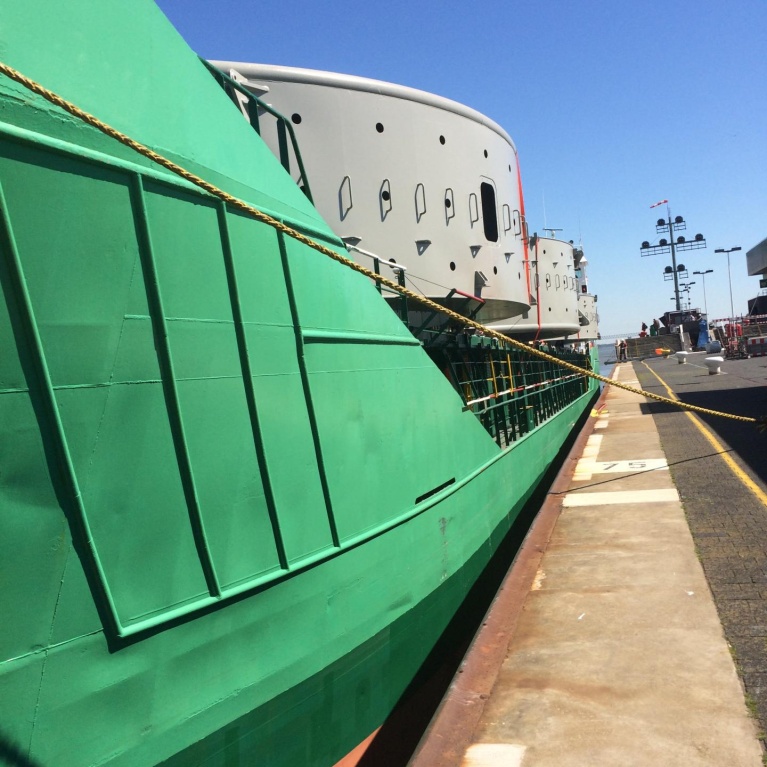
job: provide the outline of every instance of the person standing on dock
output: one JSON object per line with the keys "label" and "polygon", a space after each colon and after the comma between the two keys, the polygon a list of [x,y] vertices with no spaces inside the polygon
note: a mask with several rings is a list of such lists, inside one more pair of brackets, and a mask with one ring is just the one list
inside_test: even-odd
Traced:
{"label": "person standing on dock", "polygon": [[619,348],[619,361],[624,362],[622,361],[627,361],[627,343],[625,339],[620,339]]}

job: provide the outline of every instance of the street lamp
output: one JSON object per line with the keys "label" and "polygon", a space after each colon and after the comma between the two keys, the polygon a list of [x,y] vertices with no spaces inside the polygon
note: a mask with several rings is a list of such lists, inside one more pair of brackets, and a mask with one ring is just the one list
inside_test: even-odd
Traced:
{"label": "street lamp", "polygon": [[709,269],[704,271],[694,271],[693,274],[702,276],[703,283],[704,301],[704,307],[706,318],[708,314],[707,307],[706,291],[705,286],[705,274],[713,273],[714,269]]}
{"label": "street lamp", "polygon": [[735,320],[734,319],[734,312],[732,292],[730,269],[730,258],[729,254],[732,252],[741,250],[741,247],[735,247],[728,249],[715,249],[715,253],[727,253],[728,273],[729,289],[730,293],[731,309],[731,319]]}

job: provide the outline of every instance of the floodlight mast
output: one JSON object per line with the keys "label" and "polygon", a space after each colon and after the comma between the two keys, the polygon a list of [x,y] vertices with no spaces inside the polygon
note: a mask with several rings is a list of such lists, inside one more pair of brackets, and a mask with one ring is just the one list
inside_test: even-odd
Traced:
{"label": "floodlight mast", "polygon": [[[674,242],[674,236],[673,225],[668,207],[667,208],[669,235],[674,283],[674,287],[676,308],[677,312],[681,310],[680,293],[677,268],[675,247]],[[660,226],[660,219],[657,224]]]}
{"label": "floodlight mast", "polygon": [[[686,229],[686,224],[682,216],[677,216],[672,220],[669,207],[667,204],[667,219],[658,219],[656,225],[656,233],[660,233],[668,229],[669,235],[669,242],[661,241],[659,245],[653,246],[647,241],[642,243],[640,252],[642,256],[668,253],[670,248],[671,256],[676,310],[681,312],[681,306],[678,269],[676,261],[676,251],[706,248],[706,243],[702,234],[696,234],[693,241],[686,241],[684,237],[679,237],[675,243],[674,232],[675,225],[678,232]],[[679,269],[684,270],[683,266]]]}

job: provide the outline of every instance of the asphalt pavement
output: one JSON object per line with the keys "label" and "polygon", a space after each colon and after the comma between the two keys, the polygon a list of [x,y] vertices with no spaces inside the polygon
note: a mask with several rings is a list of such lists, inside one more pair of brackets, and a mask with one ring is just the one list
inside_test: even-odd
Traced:
{"label": "asphalt pavement", "polygon": [[[767,436],[753,425],[707,414],[699,417],[721,446],[718,450],[682,411],[672,406],[650,401],[642,407],[653,416],[670,471],[681,498],[696,550],[711,590],[720,619],[746,693],[747,705],[759,723],[759,736],[764,745],[767,728]],[[653,371],[685,402],[705,408],[756,418],[767,415],[767,357],[724,361],[719,375],[710,375],[702,362],[706,354],[691,354],[686,364],[679,364],[672,358],[633,363],[638,379],[643,389],[663,395],[668,393]],[[722,450],[764,495],[760,498],[722,458]]]}

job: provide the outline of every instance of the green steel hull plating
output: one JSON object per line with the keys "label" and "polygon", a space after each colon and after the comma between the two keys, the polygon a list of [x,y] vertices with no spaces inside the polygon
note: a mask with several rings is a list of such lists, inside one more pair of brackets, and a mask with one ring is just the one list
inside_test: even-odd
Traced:
{"label": "green steel hull plating", "polygon": [[[0,759],[46,767],[113,765],[330,765],[383,723],[594,395],[594,387],[505,450],[500,449],[368,280],[272,229],[244,217],[9,81],[1,81],[0,92],[0,576],[4,628],[0,635]],[[0,43],[5,61],[205,178],[343,251],[340,243],[156,8],[133,1],[113,2],[105,15],[93,2],[74,0],[62,7],[32,2],[5,8]]]}
{"label": "green steel hull plating", "polygon": [[[433,647],[517,518],[519,512],[536,488],[548,465],[546,458],[556,455],[558,445],[564,444],[572,433],[575,417],[582,412],[582,403],[576,403],[520,445],[519,455],[508,455],[476,479],[478,486],[467,491],[466,504],[475,504],[474,495],[496,483],[506,487],[512,505],[489,534],[483,545],[468,558],[460,570],[444,580],[436,590],[347,655],[275,700],[226,725],[205,739],[167,761],[166,766],[266,763],[271,764],[332,765],[384,721],[421,667]],[[528,460],[523,469],[529,481],[519,488],[504,474],[520,472],[516,462]],[[397,552],[398,541],[391,541],[394,550],[384,554],[399,567],[406,567],[406,562]],[[462,535],[454,529],[445,532],[441,545],[450,546],[450,538]],[[433,510],[434,519],[440,524],[445,505]],[[296,737],[297,712],[302,723],[299,727],[300,737]]]}

